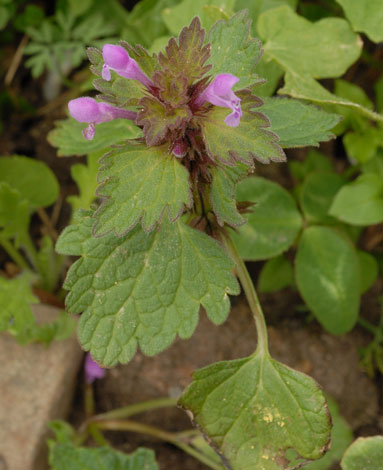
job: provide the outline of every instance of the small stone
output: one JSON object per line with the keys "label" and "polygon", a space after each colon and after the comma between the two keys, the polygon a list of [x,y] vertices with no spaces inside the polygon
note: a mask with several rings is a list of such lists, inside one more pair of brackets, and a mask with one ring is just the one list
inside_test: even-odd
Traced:
{"label": "small stone", "polygon": [[[64,341],[54,341],[48,348],[40,344],[21,346],[10,336],[1,333],[0,338],[0,355],[2,359],[0,381],[0,470],[45,470],[47,466],[47,452],[46,439],[49,433],[48,424],[51,420],[65,417],[71,404],[78,370],[80,366],[83,354],[74,336]],[[38,322],[45,322],[54,320],[61,311],[53,307],[44,305],[38,305],[33,308]]]}

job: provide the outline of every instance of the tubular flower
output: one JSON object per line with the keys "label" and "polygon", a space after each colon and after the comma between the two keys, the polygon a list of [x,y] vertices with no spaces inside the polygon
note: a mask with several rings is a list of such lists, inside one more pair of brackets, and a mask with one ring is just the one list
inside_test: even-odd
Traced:
{"label": "tubular flower", "polygon": [[102,54],[104,61],[102,72],[102,79],[109,81],[111,78],[110,70],[114,70],[120,76],[138,81],[148,88],[152,87],[153,85],[152,81],[143,73],[135,60],[130,57],[128,52],[122,46],[107,44],[103,46]]}
{"label": "tubular flower", "polygon": [[100,379],[104,378],[106,373],[105,369],[102,369],[93,359],[89,353],[87,353],[85,360],[85,366],[84,364],[85,372],[85,379],[88,384],[94,383],[95,379]]}
{"label": "tubular flower", "polygon": [[78,121],[81,122],[89,123],[89,126],[83,130],[83,134],[86,139],[91,140],[93,139],[95,132],[95,124],[99,124],[103,122],[107,122],[114,119],[121,118],[135,120],[137,113],[135,112],[122,109],[103,102],[98,102],[94,99],[89,97],[82,97],[69,101],[68,106],[71,116]]}
{"label": "tubular flower", "polygon": [[214,105],[222,107],[226,107],[231,109],[232,113],[225,118],[225,123],[231,127],[235,127],[239,125],[242,112],[240,103],[241,101],[232,90],[232,88],[240,79],[231,74],[219,74],[197,98],[195,102],[196,106],[202,106],[203,103],[207,101]]}

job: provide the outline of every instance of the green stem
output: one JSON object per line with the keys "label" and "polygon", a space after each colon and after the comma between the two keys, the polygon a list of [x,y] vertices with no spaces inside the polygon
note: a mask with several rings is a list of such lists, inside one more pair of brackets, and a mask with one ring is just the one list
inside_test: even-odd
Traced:
{"label": "green stem", "polygon": [[89,420],[90,419],[94,413],[95,409],[94,392],[92,384],[85,383],[84,394],[84,403],[85,413]]}
{"label": "green stem", "polygon": [[91,425],[97,425],[98,428],[102,430],[117,431],[129,431],[143,434],[151,436],[172,444],[183,450],[185,453],[189,454],[214,470],[223,470],[223,467],[219,464],[213,461],[207,456],[204,455],[189,445],[181,441],[177,435],[177,433],[171,433],[149,425],[128,420],[102,420],[104,421],[95,422]]}
{"label": "green stem", "polygon": [[366,330],[371,333],[374,337],[376,336],[378,331],[378,327],[375,326],[363,317],[359,317],[358,320],[358,324],[364,328]]}
{"label": "green stem", "polygon": [[9,240],[5,239],[0,239],[0,244],[17,265],[22,269],[24,269],[30,271],[31,269],[27,262],[24,258],[13,245]]}
{"label": "green stem", "polygon": [[175,407],[177,404],[177,399],[171,398],[161,398],[159,399],[151,400],[138,403],[124,407],[118,408],[111,411],[96,415],[92,419],[92,421],[96,420],[97,421],[111,419],[118,419],[127,418],[132,416],[149,410],[168,407]]}
{"label": "green stem", "polygon": [[37,251],[29,234],[27,233],[26,232],[22,238],[22,244],[27,254],[30,261],[36,270],[38,272],[39,272],[38,265],[37,261],[38,257]]}
{"label": "green stem", "polygon": [[256,353],[258,352],[268,356],[268,339],[267,328],[263,312],[256,292],[254,286],[244,262],[239,254],[235,245],[230,236],[226,231],[222,231],[224,245],[229,255],[235,263],[238,276],[243,288],[245,294],[257,328],[257,348]]}
{"label": "green stem", "polygon": [[97,444],[101,446],[108,446],[110,445],[106,438],[103,435],[99,428],[96,424],[90,424],[88,428],[89,433]]}

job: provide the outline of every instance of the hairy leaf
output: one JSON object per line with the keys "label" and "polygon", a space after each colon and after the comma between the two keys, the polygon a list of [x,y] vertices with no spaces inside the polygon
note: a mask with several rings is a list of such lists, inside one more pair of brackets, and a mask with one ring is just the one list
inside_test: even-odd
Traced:
{"label": "hairy leaf", "polygon": [[236,161],[240,161],[252,167],[254,158],[263,163],[285,161],[285,155],[278,143],[278,137],[271,130],[266,130],[270,125],[268,119],[261,113],[253,110],[262,105],[262,101],[247,91],[238,93],[242,100],[242,108],[243,114],[240,123],[238,127],[230,127],[225,124],[224,120],[230,111],[226,108],[214,106],[200,121],[203,136],[207,150],[211,158],[219,161],[227,165],[233,166]]}
{"label": "hairy leaf", "polygon": [[367,3],[359,0],[336,0],[342,7],[348,20],[349,20],[354,30],[365,33],[372,41],[377,43],[383,41],[383,10],[381,0],[369,0]]}
{"label": "hairy leaf", "polygon": [[325,141],[332,139],[335,135],[330,132],[339,122],[342,116],[328,113],[314,106],[305,104],[297,100],[285,98],[265,98],[265,102],[260,111],[267,116],[271,123],[271,130],[278,135],[280,140],[279,145],[284,148],[312,146],[319,146],[319,143]]}
{"label": "hairy leaf", "polygon": [[341,462],[342,470],[383,470],[383,436],[374,436],[366,438],[360,437],[350,446],[344,455]]}
{"label": "hairy leaf", "polygon": [[134,227],[140,219],[144,230],[151,231],[161,220],[164,214],[173,221],[180,217],[185,207],[191,207],[192,199],[188,180],[189,176],[185,167],[181,165],[180,161],[167,153],[167,147],[148,147],[138,144],[115,149],[103,158],[99,174],[99,180],[100,186],[98,192],[105,200],[95,214],[97,221],[94,228],[94,235],[101,236],[113,230],[118,237],[122,235]]}
{"label": "hairy leaf", "polygon": [[178,335],[182,338],[189,338],[193,333],[198,322],[198,312],[201,304],[205,309],[209,318],[218,325],[226,319],[230,306],[228,294],[238,294],[239,288],[236,280],[232,273],[232,263],[217,242],[203,233],[189,227],[180,221],[173,224],[163,223],[160,231],[147,234],[138,226],[123,238],[117,238],[111,234],[99,239],[92,238],[91,231],[93,220],[89,212],[75,225],[66,228],[58,241],[57,249],[60,253],[82,256],[70,267],[64,287],[70,291],[66,299],[67,308],[73,313],[83,312],[79,324],[79,339],[85,349],[90,351],[94,359],[106,366],[111,366],[119,362],[126,363],[135,355],[138,344],[145,355],[155,355],[169,346]]}
{"label": "hairy leaf", "polygon": [[267,259],[279,255],[288,249],[293,243],[301,228],[302,218],[291,195],[279,185],[275,183],[262,178],[248,178],[238,184],[237,197],[238,201],[249,201],[254,203],[251,213],[245,216],[248,222],[232,234],[235,243],[242,257],[247,260],[256,260]]}
{"label": "hairy leaf", "polygon": [[27,201],[31,208],[45,207],[50,205],[56,201],[59,193],[59,185],[56,177],[50,168],[44,163],[31,158],[17,155],[10,157],[0,157],[0,183],[5,182],[13,189],[18,191],[22,199]]}
{"label": "hairy leaf", "polygon": [[239,163],[234,167],[215,167],[211,170],[212,178],[210,198],[214,213],[216,214],[218,222],[222,226],[226,223],[234,227],[244,224],[247,220],[237,211],[236,196],[236,186],[238,182],[245,177],[248,171],[248,166]]}
{"label": "hairy leaf", "polygon": [[51,145],[58,148],[58,156],[80,156],[100,151],[105,151],[112,145],[121,143],[128,139],[133,139],[141,136],[141,131],[132,121],[125,119],[118,119],[97,125],[96,131],[93,140],[88,140],[84,138],[81,131],[85,127],[85,123],[80,123],[72,118],[55,122],[56,128],[48,134],[48,140]]}
{"label": "hairy leaf", "polygon": [[194,373],[192,382],[178,401],[180,405],[191,412],[192,419],[203,432],[208,440],[221,456],[223,462],[229,470],[279,470],[290,467],[286,453],[288,449],[294,449],[303,459],[318,459],[323,455],[329,444],[331,423],[323,393],[313,379],[286,366],[261,353],[257,353],[247,358],[215,363]]}
{"label": "hairy leaf", "polygon": [[359,311],[360,297],[360,271],[359,260],[355,250],[349,241],[335,231],[327,227],[313,226],[305,229],[299,243],[295,264],[296,268],[296,279],[299,290],[303,298],[318,320],[326,330],[333,334],[342,334],[351,330],[356,323]]}
{"label": "hairy leaf", "polygon": [[329,213],[334,216],[343,221],[353,225],[367,225],[379,223],[383,221],[383,187],[381,177],[377,174],[369,173],[360,175],[356,180],[342,187],[336,195],[330,209]]}
{"label": "hairy leaf", "polygon": [[238,77],[241,80],[236,84],[235,88],[239,90],[262,81],[255,71],[257,63],[261,55],[261,42],[257,39],[251,38],[249,33],[250,27],[250,22],[247,18],[247,12],[243,10],[227,21],[219,21],[210,31],[206,40],[211,44],[211,56],[209,62],[212,66],[210,73],[213,77],[219,74],[226,73],[230,73]]}

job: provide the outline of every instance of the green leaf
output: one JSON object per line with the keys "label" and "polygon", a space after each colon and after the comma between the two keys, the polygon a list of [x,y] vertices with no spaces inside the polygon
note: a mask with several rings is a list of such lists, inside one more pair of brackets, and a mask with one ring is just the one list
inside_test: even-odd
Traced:
{"label": "green leaf", "polygon": [[192,382],[180,398],[179,404],[190,412],[193,420],[203,432],[210,443],[220,454],[223,462],[232,470],[279,470],[290,467],[286,455],[287,449],[294,449],[303,459],[317,459],[323,455],[329,445],[331,424],[324,396],[321,390],[312,378],[293,370],[274,360],[270,356],[259,353],[246,358],[215,363],[194,373]]}
{"label": "green leaf", "polygon": [[333,424],[331,435],[332,440],[331,447],[324,457],[303,467],[306,470],[327,470],[329,469],[342,458],[343,454],[352,441],[353,439],[353,435],[349,425],[340,414],[337,403],[331,398],[327,396],[327,400]]}
{"label": "green leaf", "polygon": [[37,254],[36,261],[38,272],[41,278],[39,281],[39,286],[46,291],[53,292],[57,286],[63,265],[63,258],[59,256],[55,253],[54,246],[52,240],[49,236],[43,236],[40,249]]}
{"label": "green leaf", "polygon": [[375,155],[382,138],[381,136],[382,130],[371,127],[362,132],[349,132],[343,137],[343,141],[348,157],[355,160],[360,163],[365,163],[372,159]]}
{"label": "green leaf", "polygon": [[320,171],[331,172],[333,171],[331,160],[327,156],[322,153],[315,150],[310,150],[303,161],[296,161],[290,160],[288,163],[289,169],[295,179],[299,181],[303,181],[308,174],[315,171]]}
{"label": "green leaf", "polygon": [[18,191],[22,199],[26,200],[32,208],[45,207],[54,203],[58,197],[59,191],[59,184],[52,170],[45,163],[26,157],[16,155],[8,158],[6,157],[0,157],[0,182],[8,183],[11,188]]}
{"label": "green leaf", "polygon": [[339,174],[327,172],[313,172],[306,177],[300,191],[300,204],[306,219],[310,222],[317,222],[327,224],[333,223],[337,220],[327,214],[336,194],[345,182],[344,178]]}
{"label": "green leaf", "polygon": [[365,33],[373,42],[377,43],[383,41],[383,30],[382,26],[383,22],[383,12],[381,0],[369,0],[367,3],[359,0],[336,0],[342,7],[348,20],[349,20],[354,30],[356,31]]}
{"label": "green leaf", "polygon": [[248,171],[248,167],[238,162],[234,168],[226,167],[222,168],[217,166],[211,170],[212,176],[212,181],[210,189],[210,198],[213,210],[217,217],[218,223],[222,226],[226,223],[234,227],[244,224],[247,220],[237,211],[236,194],[236,186],[238,182],[245,177]]}
{"label": "green leaf", "polygon": [[263,54],[257,66],[257,72],[259,76],[265,79],[265,82],[258,85],[256,91],[257,96],[264,97],[262,96],[269,97],[273,95],[284,73],[283,69],[277,64],[273,61],[269,60],[269,62]]}
{"label": "green leaf", "polygon": [[221,19],[227,19],[231,15],[234,8],[235,0],[183,0],[173,7],[169,8],[165,8],[162,12],[162,17],[170,32],[174,35],[178,35],[182,28],[192,20],[197,15],[200,19],[203,27],[208,30],[217,21]]}
{"label": "green leaf", "polygon": [[303,298],[318,320],[326,330],[333,334],[342,334],[351,330],[357,321],[360,299],[360,271],[359,260],[353,246],[341,235],[327,227],[313,226],[305,229],[299,243],[297,255],[295,261],[297,286]]}
{"label": "green leaf", "polygon": [[258,278],[257,289],[260,293],[269,293],[276,292],[287,287],[294,286],[294,272],[292,264],[282,255],[267,261],[262,268]]}
{"label": "green leaf", "polygon": [[79,339],[85,349],[90,351],[94,359],[106,366],[111,366],[119,362],[126,363],[135,355],[138,344],[145,355],[154,355],[171,345],[177,334],[182,338],[190,338],[197,324],[200,305],[204,307],[210,320],[219,325],[226,319],[230,306],[228,294],[238,294],[239,288],[236,280],[232,273],[232,263],[217,242],[203,233],[189,227],[181,221],[171,224],[164,221],[161,230],[147,234],[138,226],[123,238],[117,238],[110,234],[100,239],[91,238],[91,230],[93,219],[88,212],[82,221],[79,217],[78,224],[66,228],[58,241],[56,249],[61,253],[83,256],[69,270],[64,287],[71,291],[66,298],[67,307],[72,314],[84,311],[79,322]]}
{"label": "green leaf", "polygon": [[341,116],[328,113],[314,106],[305,104],[297,100],[285,98],[264,98],[265,103],[261,110],[269,119],[271,123],[271,129],[280,139],[279,145],[284,148],[312,146],[319,146],[319,143],[333,138],[334,134],[330,132],[340,121]]}
{"label": "green leaf", "polygon": [[278,137],[269,130],[265,130],[270,126],[268,119],[261,113],[253,110],[262,105],[262,101],[247,91],[238,93],[242,100],[242,115],[240,123],[238,127],[230,127],[223,121],[230,112],[226,108],[214,106],[208,113],[200,119],[200,124],[204,141],[208,152],[213,160],[218,160],[227,165],[233,166],[237,160],[251,166],[254,158],[263,163],[276,162],[285,161],[285,154],[278,144]]}
{"label": "green leaf", "polygon": [[337,77],[343,75],[346,71],[359,57],[362,46],[362,41],[350,28],[349,24],[342,18],[326,18],[313,23],[300,16],[287,6],[282,6],[275,9],[264,12],[259,18],[257,26],[260,36],[264,41],[265,54],[270,58],[276,61],[285,71],[295,75],[313,77],[317,79],[322,78]]}
{"label": "green leaf", "polygon": [[31,309],[31,304],[38,303],[38,299],[33,295],[31,288],[31,275],[24,274],[20,276],[12,279],[6,279],[0,276],[0,331],[8,331],[16,336],[23,336],[27,330],[33,326],[35,321],[33,313]]}
{"label": "green leaf", "polygon": [[357,254],[358,254],[360,266],[361,276],[361,292],[362,294],[369,290],[378,278],[379,268],[378,262],[374,256],[364,251],[358,250]]}
{"label": "green leaf", "polygon": [[[168,147],[148,147],[137,144],[113,150],[102,161],[102,166],[99,172],[99,186],[98,195],[106,198],[95,214],[97,221],[94,228],[95,236],[101,236],[113,230],[119,236],[125,234],[141,220],[144,230],[151,231],[162,219],[169,218],[172,222],[181,216],[185,207],[190,207],[192,203],[192,198],[189,186],[189,173],[174,156],[168,154]],[[165,213],[169,217],[164,217]]]}
{"label": "green leaf", "polygon": [[287,191],[277,184],[259,177],[251,177],[238,184],[237,197],[238,201],[249,201],[255,203],[253,210],[249,215],[245,215],[248,222],[232,234],[235,243],[242,257],[247,260],[258,260],[272,258],[286,251],[293,243],[301,228],[302,220],[293,198]]}
{"label": "green leaf", "polygon": [[87,165],[78,163],[71,166],[71,173],[72,179],[76,182],[79,191],[79,195],[74,195],[67,197],[67,201],[72,205],[72,212],[74,212],[78,209],[89,209],[96,196],[95,195],[98,184],[97,181],[97,175],[99,168],[99,160],[102,154],[103,153],[98,152],[87,155]]}
{"label": "green leaf", "polygon": [[133,139],[141,136],[141,131],[133,122],[126,119],[118,119],[97,125],[94,140],[88,140],[83,137],[82,131],[85,126],[84,123],[80,123],[72,118],[55,122],[56,128],[48,134],[48,140],[51,145],[58,148],[58,156],[70,156],[77,155],[79,156],[100,151],[107,149],[112,145],[124,142],[127,139]]}
{"label": "green leaf", "polygon": [[11,188],[9,184],[0,182],[0,239],[2,238],[9,239],[15,237],[17,245],[19,244],[25,233],[27,233],[30,220],[30,208],[27,200],[23,200],[18,190]]}
{"label": "green leaf", "polygon": [[360,437],[350,446],[344,455],[341,462],[342,470],[383,470],[383,436],[375,436],[366,438]]}
{"label": "green leaf", "polygon": [[379,175],[370,173],[360,175],[355,181],[342,187],[336,195],[330,209],[329,214],[336,217],[342,221],[346,222],[353,225],[367,225],[379,223],[383,221],[383,187],[381,179]]}
{"label": "green leaf", "polygon": [[49,461],[52,470],[68,470],[69,467],[72,470],[114,470],[160,470],[155,460],[155,456],[153,450],[142,448],[138,448],[134,453],[127,455],[108,447],[91,448],[77,447],[69,443],[54,443],[50,440],[50,452]]}
{"label": "green leaf", "polygon": [[285,76],[285,82],[284,87],[277,91],[282,95],[287,94],[295,98],[312,101],[319,104],[341,105],[356,111],[370,119],[383,122],[383,116],[357,103],[353,102],[348,99],[342,98],[330,92],[310,76],[308,75],[301,75],[288,72]]}
{"label": "green leaf", "polygon": [[261,81],[255,70],[261,55],[261,42],[257,39],[251,38],[249,33],[250,27],[250,22],[247,18],[247,13],[245,10],[238,13],[228,21],[219,21],[210,31],[207,38],[207,42],[211,44],[211,54],[208,62],[212,65],[210,73],[213,77],[219,74],[226,73],[231,73],[241,80],[236,84],[235,89],[239,90],[250,86]]}

